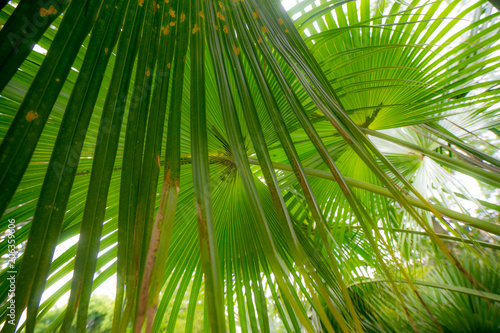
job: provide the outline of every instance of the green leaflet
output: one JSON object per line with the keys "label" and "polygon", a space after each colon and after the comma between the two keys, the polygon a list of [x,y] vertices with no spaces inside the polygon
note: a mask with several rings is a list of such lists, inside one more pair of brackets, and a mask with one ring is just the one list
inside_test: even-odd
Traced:
{"label": "green leaflet", "polygon": [[[61,29],[57,35],[45,60],[21,105],[0,147],[0,183],[3,190],[0,196],[0,212],[4,213],[27,167],[43,129],[49,117],[50,112],[61,89],[82,43],[94,22],[98,4],[92,3],[91,10],[88,15],[84,15],[85,9],[82,4],[70,6],[61,25]],[[73,29],[79,26],[85,26],[85,29]],[[66,53],[65,48],[71,50]]]}
{"label": "green leaflet", "polygon": [[[25,254],[31,260],[24,260],[20,268],[20,277],[16,282],[18,292],[16,310],[19,315],[28,306],[28,319],[27,330],[33,332],[34,322],[50,264],[61,226],[78,161],[78,156],[81,149],[86,127],[85,120],[78,122],[78,118],[70,118],[67,111],[66,119],[70,124],[60,132],[42,190],[42,201],[38,202],[34,220],[38,221],[30,231],[31,235],[44,235],[39,239],[32,237],[33,243],[28,245]],[[17,114],[16,118],[0,148],[2,155],[1,169],[3,174],[2,181],[6,189],[2,203],[6,205],[11,200],[8,196],[13,194],[29,161],[55,99],[76,55],[75,51],[68,55],[61,50],[61,45],[66,45],[73,50],[78,50],[77,46],[81,44],[88,31],[82,29],[72,34],[62,29],[62,34],[58,34],[44,64],[37,75],[39,81],[34,83]],[[85,24],[90,27],[94,19],[92,12],[85,16],[83,6],[75,5],[70,7],[61,26],[67,25],[66,29],[71,30],[71,25]],[[76,103],[72,105],[89,118],[92,111],[92,100],[97,93],[99,85],[91,91],[82,90],[71,96]],[[6,325],[2,331],[9,332],[15,330],[15,325]],[[90,96],[88,105],[80,104],[85,99],[87,92]],[[89,52],[89,59],[97,59],[98,53]],[[83,74],[80,81],[83,87],[88,83]],[[89,60],[89,72],[93,70],[92,60]],[[92,4],[93,12],[97,12],[97,4]],[[43,83],[48,75],[49,79],[47,86]],[[23,145],[24,140],[30,143]],[[103,79],[99,74],[98,79]],[[70,176],[65,178],[66,173]]]}
{"label": "green leaflet", "polygon": [[[62,327],[60,332],[69,332],[77,306],[78,307],[77,330],[81,332],[86,329],[88,306],[93,283],[93,278],[96,265],[105,207],[111,173],[112,163],[109,163],[108,172],[102,175],[105,180],[92,178],[88,194],[87,202],[88,206],[84,211],[74,270],[75,276],[82,277],[73,279],[70,298]],[[91,39],[88,54],[93,51],[92,46],[97,44],[97,52],[106,56],[113,50],[119,35],[117,29],[123,25],[123,15],[128,8],[128,1],[112,1],[106,3],[97,20],[95,29],[103,33],[93,35],[95,39]],[[95,62],[100,64],[102,68],[96,68],[93,76],[100,79],[107,63],[104,59],[97,58]],[[87,96],[86,100],[91,105],[96,102]],[[91,80],[87,84],[99,87],[97,83]],[[95,156],[99,158],[102,153],[98,151]],[[81,76],[85,71],[85,62],[84,62]],[[98,193],[103,185],[103,194]],[[99,148],[101,143],[97,142],[97,149],[103,150]],[[106,121],[106,114],[104,114],[103,120]],[[96,215],[94,209],[100,211]],[[95,208],[99,203],[101,207]],[[100,173],[103,170],[99,168]],[[100,159],[96,161],[100,163]]]}
{"label": "green leaflet", "polygon": [[[4,89],[19,67],[31,51],[33,47],[39,40],[46,30],[57,17],[65,11],[70,1],[64,0],[50,0],[43,2],[43,6],[41,6],[22,1],[16,8],[7,22],[0,31],[0,71],[2,75],[0,78],[0,92]],[[23,22],[20,25],[19,21]]]}
{"label": "green leaflet", "polygon": [[[213,220],[208,157],[206,110],[205,88],[204,41],[205,31],[209,25],[204,25],[203,19],[198,13],[203,12],[202,1],[198,0],[191,0],[191,46],[190,50],[191,58],[191,98],[190,102],[191,112],[191,148],[193,160],[192,164],[196,207],[198,215],[198,235],[200,247],[201,262],[205,281],[205,302],[208,309],[210,328],[212,332],[225,332],[224,290],[217,248],[215,226],[215,220]],[[212,10],[208,7],[207,11]]]}

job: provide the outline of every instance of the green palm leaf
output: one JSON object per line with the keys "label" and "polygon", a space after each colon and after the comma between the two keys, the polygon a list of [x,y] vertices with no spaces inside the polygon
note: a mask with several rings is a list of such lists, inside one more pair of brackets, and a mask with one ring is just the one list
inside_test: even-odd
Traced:
{"label": "green palm leaf", "polygon": [[[498,149],[493,141],[500,125],[498,83],[498,13],[487,0],[471,3],[453,2],[347,0],[287,2],[257,0],[185,1],[127,0],[47,1],[43,4],[22,0],[9,2],[0,10],[0,170],[1,252],[0,313],[4,332],[32,332],[64,295],[70,295],[65,309],[51,325],[52,331],[70,332],[76,315],[76,332],[87,331],[90,299],[98,286],[117,281],[112,332],[180,331],[178,315],[186,311],[186,333],[198,326],[213,332],[272,332],[277,326],[287,331],[334,332],[421,330],[446,332],[453,326],[433,301],[444,297],[469,313],[481,313],[500,297],[482,273],[498,266],[499,203],[482,198],[460,183],[467,174],[493,193],[500,187]],[[478,267],[463,259],[464,253],[482,262]],[[406,318],[401,325],[392,321],[394,312]],[[15,274],[15,298],[8,278]],[[467,304],[463,297],[473,297],[484,300]],[[381,305],[377,312],[362,299]],[[479,207],[477,214],[466,208],[472,205]],[[384,304],[391,296],[398,304]],[[436,270],[425,271],[430,262]],[[8,309],[15,299],[15,312]]]}

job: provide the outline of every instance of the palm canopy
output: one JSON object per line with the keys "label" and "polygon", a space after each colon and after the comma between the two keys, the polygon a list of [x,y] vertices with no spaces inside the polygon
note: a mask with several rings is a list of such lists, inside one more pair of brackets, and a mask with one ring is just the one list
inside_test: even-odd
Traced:
{"label": "palm canopy", "polygon": [[[409,329],[420,331],[415,319],[423,311],[432,330],[442,331],[446,321],[433,313],[421,285],[498,303],[499,291],[488,287],[471,265],[464,265],[458,254],[474,255],[488,270],[497,268],[498,206],[476,198],[452,176],[461,172],[494,189],[500,187],[498,148],[483,149],[475,143],[486,129],[499,135],[498,92],[498,13],[488,2],[356,1],[301,1],[285,11],[278,1],[234,0],[142,0],[10,1],[0,12],[1,123],[0,206],[4,235],[1,254],[17,253],[20,257],[3,266],[1,288],[3,332],[32,331],[63,294],[70,293],[67,309],[53,324],[52,331],[69,332],[76,315],[76,331],[85,331],[90,297],[94,289],[116,275],[117,286],[112,332],[157,331],[165,320],[173,332],[181,305],[188,300],[186,333],[192,331],[197,307],[203,307],[205,328],[214,331],[270,331],[273,310],[287,331],[381,331],[394,329],[382,313],[401,312]],[[358,295],[371,292],[367,271],[372,282],[384,281],[386,297],[399,302],[375,315],[365,312]],[[418,280],[427,261],[457,272],[464,283],[444,279]],[[9,316],[11,293],[8,275],[16,271],[15,315]],[[463,206],[466,200],[480,206],[483,218],[471,216]],[[53,253],[59,244],[68,244],[56,258]],[[49,51],[45,54],[31,50],[35,44]],[[41,301],[43,292],[50,287],[55,290]]]}

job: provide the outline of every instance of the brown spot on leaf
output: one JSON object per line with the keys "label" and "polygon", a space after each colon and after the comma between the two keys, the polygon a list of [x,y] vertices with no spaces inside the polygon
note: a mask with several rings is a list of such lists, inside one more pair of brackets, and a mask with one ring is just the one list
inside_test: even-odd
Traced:
{"label": "brown spot on leaf", "polygon": [[240,54],[240,48],[235,46],[236,45],[231,46],[233,47],[233,50],[237,56],[238,55]]}
{"label": "brown spot on leaf", "polygon": [[109,48],[105,48],[105,54],[107,54],[109,50],[107,49]]}
{"label": "brown spot on leaf", "polygon": [[31,112],[30,110],[26,116],[27,121],[30,122],[37,118],[38,118],[38,114],[35,111],[31,110]]}
{"label": "brown spot on leaf", "polygon": [[228,27],[225,25],[223,29],[224,32],[227,33],[228,33]]}
{"label": "brown spot on leaf", "polygon": [[57,11],[53,5],[52,5],[47,9],[43,8],[40,8],[40,16],[43,17],[47,15],[54,14],[58,13],[57,12]]}
{"label": "brown spot on leaf", "polygon": [[205,17],[202,11],[200,11],[199,14],[200,17],[205,18]]}
{"label": "brown spot on leaf", "polygon": [[[164,177],[165,181],[166,184],[171,186],[172,185],[173,185],[172,177],[171,176],[171,171],[169,167],[166,172],[165,179]],[[169,164],[167,160],[166,163],[167,164]]]}
{"label": "brown spot on leaf", "polygon": [[183,22],[185,19],[185,15],[183,12],[180,17],[180,22]]}
{"label": "brown spot on leaf", "polygon": [[198,26],[195,22],[195,24],[192,30],[192,34],[194,34],[198,31],[200,30],[200,26],[199,28]]}
{"label": "brown spot on leaf", "polygon": [[142,8],[144,1],[145,0],[138,0],[139,7],[140,5]]}
{"label": "brown spot on leaf", "polygon": [[219,12],[217,12],[217,16],[220,20],[225,21],[226,20],[224,16]]}
{"label": "brown spot on leaf", "polygon": [[175,10],[174,12],[173,8],[171,8],[169,9],[169,13],[174,19],[176,17]]}
{"label": "brown spot on leaf", "polygon": [[148,76],[150,76],[150,72],[148,69],[145,74]]}
{"label": "brown spot on leaf", "polygon": [[281,25],[283,25],[283,21],[280,17],[278,20],[278,23]]}

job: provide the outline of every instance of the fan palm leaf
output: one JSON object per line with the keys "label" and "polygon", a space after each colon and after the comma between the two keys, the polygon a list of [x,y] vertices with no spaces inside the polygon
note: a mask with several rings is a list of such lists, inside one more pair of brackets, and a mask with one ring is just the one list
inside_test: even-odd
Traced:
{"label": "fan palm leaf", "polygon": [[[278,1],[146,0],[31,1],[10,1],[0,12],[0,138],[0,207],[3,236],[0,251],[6,259],[0,274],[0,315],[5,333],[24,330],[29,333],[63,295],[70,296],[65,310],[52,325],[52,331],[70,332],[76,315],[76,331],[85,332],[91,295],[98,286],[116,279],[116,293],[112,332],[157,332],[165,320],[168,332],[176,330],[176,318],[184,302],[188,301],[186,332],[192,331],[200,306],[204,314],[204,328],[213,332],[271,331],[276,312],[285,330],[362,332],[391,324],[365,313],[353,288],[371,290],[364,278],[376,274],[369,282],[388,281],[385,291],[400,302],[385,310],[403,312],[409,327],[418,332],[421,308],[433,331],[450,328],[419,285],[448,289],[445,296],[463,293],[498,302],[497,290],[487,290],[474,267],[462,264],[450,242],[463,244],[463,251],[494,263],[499,233],[498,206],[475,197],[454,178],[459,172],[498,189],[500,163],[495,155],[471,143],[488,130],[497,133],[500,120],[498,109],[498,12],[487,2],[361,1],[302,1],[286,9]],[[459,273],[463,281],[416,278],[417,256],[424,256]],[[489,213],[482,220],[462,208],[467,200]],[[15,275],[15,311],[9,310],[13,294],[9,277]]]}

